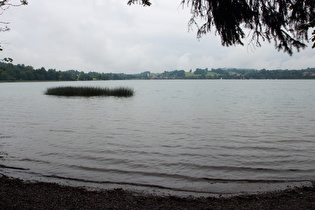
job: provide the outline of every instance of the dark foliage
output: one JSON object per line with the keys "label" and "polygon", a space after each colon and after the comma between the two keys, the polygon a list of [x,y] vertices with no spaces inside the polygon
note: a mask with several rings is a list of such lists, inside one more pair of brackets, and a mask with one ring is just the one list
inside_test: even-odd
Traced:
{"label": "dark foliage", "polygon": [[58,71],[54,69],[45,70],[45,68],[35,69],[31,66],[26,66],[23,64],[14,65],[10,63],[0,63],[0,81],[26,81],[30,80],[35,81],[71,81],[76,80],[78,79],[78,75],[68,72]]}
{"label": "dark foliage", "polygon": [[46,70],[45,68],[35,69],[31,66],[26,66],[23,64],[14,65],[10,63],[6,63],[0,62],[0,81],[63,81],[86,80],[94,80],[92,79],[101,80],[121,80],[132,79],[136,78],[136,76],[120,73],[100,73],[94,72],[84,73],[82,70],[81,72],[76,70],[58,71],[54,69],[50,69]]}
{"label": "dark foliage", "polygon": [[[13,6],[17,6],[26,5],[28,4],[27,0],[20,0],[20,3],[12,4],[10,0],[0,0],[0,15],[6,10],[10,7]],[[10,31],[8,30],[10,30],[8,26],[9,23],[5,21],[0,21],[0,32]],[[1,45],[0,46],[0,51],[4,50],[3,49]],[[4,60],[9,59],[13,60],[10,58],[5,58],[2,60],[6,61]]]}
{"label": "dark foliage", "polygon": [[153,74],[152,79],[315,79],[315,68],[310,68],[299,70],[268,70],[264,69],[260,70],[252,69],[246,69],[224,68],[210,69],[206,68],[204,69],[198,68],[192,72],[192,70],[188,73],[184,72],[184,75],[178,73],[182,71],[175,70],[173,71],[166,71],[160,74]]}
{"label": "dark foliage", "polygon": [[142,4],[144,6],[151,6],[151,4],[150,0],[144,0],[138,1],[140,0],[128,0],[128,5],[130,5],[136,3]]}
{"label": "dark foliage", "polygon": [[183,70],[164,71],[163,73],[151,73],[147,71],[137,74],[111,73],[104,73],[90,72],[86,73],[75,70],[61,71],[57,71],[54,69],[45,70],[45,68],[35,69],[30,66],[9,64],[0,62],[0,81],[62,81],[85,80],[119,80],[142,79],[222,79],[294,79],[315,79],[315,68],[310,68],[298,70],[264,70],[248,69],[222,68],[212,69],[204,68],[206,69],[196,68],[194,72],[192,69],[188,73]]}
{"label": "dark foliage", "polygon": [[[259,47],[262,41],[274,42],[276,50],[282,50],[292,55],[294,49],[300,50],[305,47],[308,40],[308,29],[314,27],[315,15],[315,1],[313,0],[226,0],[181,0],[182,5],[190,7],[192,16],[189,22],[190,27],[197,26],[198,29],[197,36],[199,38],[212,31],[213,27],[220,36],[224,46],[229,46],[237,44],[243,45],[243,40],[246,36],[245,29],[249,31],[249,35],[251,38],[251,43]],[[130,0],[127,4],[140,3],[145,6],[149,6],[152,4],[147,0]],[[199,25],[200,19],[203,23]],[[315,42],[314,37],[312,41]]]}

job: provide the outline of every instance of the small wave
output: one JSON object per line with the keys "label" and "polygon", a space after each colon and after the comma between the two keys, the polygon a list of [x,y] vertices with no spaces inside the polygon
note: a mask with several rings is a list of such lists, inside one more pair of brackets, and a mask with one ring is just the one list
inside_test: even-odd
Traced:
{"label": "small wave", "polygon": [[[142,155],[155,156],[172,157],[176,155],[174,154],[169,154],[161,152],[155,151],[136,150],[133,150],[126,148],[115,148],[114,150],[112,149],[87,149],[83,151],[87,153],[98,154],[121,154],[138,155]],[[86,156],[84,156],[84,158],[87,157],[87,159],[91,159]],[[83,155],[79,155],[82,157],[83,157]],[[68,155],[67,155],[67,156],[71,157]]]}
{"label": "small wave", "polygon": [[55,132],[62,132],[71,133],[76,131],[65,129],[59,129],[53,130],[55,129],[51,129],[48,131]]}
{"label": "small wave", "polygon": [[[110,172],[122,174],[133,174],[145,176],[158,177],[164,177],[169,179],[173,178],[174,179],[179,179],[192,182],[200,181],[203,182],[205,181],[210,182],[208,181],[215,182],[242,182],[251,183],[255,182],[259,183],[266,182],[264,183],[277,182],[282,182],[303,181],[308,181],[306,180],[293,180],[287,179],[285,180],[281,179],[277,180],[273,179],[220,179],[204,177],[196,177],[180,174],[174,174],[157,172],[139,171],[135,171],[116,169],[98,168],[83,166],[70,166],[77,168],[85,170],[93,171],[106,172]],[[230,167],[236,170],[240,170],[240,168],[244,168],[248,170],[269,170],[273,171],[277,169],[254,168],[246,167]],[[283,172],[290,171],[304,171],[306,170],[292,169],[279,169],[277,170]],[[314,169],[310,169],[307,171],[315,171]],[[225,168],[227,167],[223,167],[221,168]]]}
{"label": "small wave", "polygon": [[258,145],[254,146],[239,146],[231,145],[229,146],[221,146],[220,148],[224,149],[233,150],[241,150],[248,151],[252,150],[269,151],[278,151],[282,150],[278,148],[273,146],[256,146]]}
{"label": "small wave", "polygon": [[22,159],[21,160],[21,161],[30,162],[41,163],[50,164],[50,162],[48,161],[40,160],[36,159],[38,160],[33,159],[26,158]]}
{"label": "small wave", "polygon": [[225,179],[209,178],[205,178],[203,179],[210,181],[208,182],[217,183],[282,183],[299,182],[308,182],[311,180],[304,180],[286,179]]}
{"label": "small wave", "polygon": [[314,171],[314,169],[307,169],[305,170],[293,168],[279,169],[281,168],[270,168],[256,167],[236,166],[221,166],[209,165],[205,165],[189,163],[166,163],[163,165],[168,166],[177,166],[181,165],[184,168],[188,168],[192,169],[193,168],[198,169],[213,170],[217,170],[236,171],[252,171],[256,172],[257,171],[276,172],[280,172],[299,171]]}
{"label": "small wave", "polygon": [[26,168],[25,168],[10,166],[8,166],[0,164],[0,168],[4,168],[18,170],[30,170]]}
{"label": "small wave", "polygon": [[[235,192],[231,191],[232,192],[224,191],[218,191],[218,192],[211,190],[202,190],[190,189],[178,188],[169,186],[165,186],[154,184],[147,184],[131,182],[117,181],[100,181],[92,180],[77,178],[67,177],[55,175],[44,175],[44,177],[65,180],[81,182],[85,183],[98,184],[111,184],[128,186],[139,187],[144,187],[148,188],[153,189],[167,190],[175,192],[179,192],[198,193],[196,194],[203,193],[211,194],[230,195],[235,194]],[[310,182],[310,180],[260,180],[238,179],[214,179],[202,178],[204,179],[211,184],[219,183],[223,183],[232,184],[230,183],[247,184],[282,184],[280,183],[286,184],[295,183],[295,184],[299,183],[304,184]]]}
{"label": "small wave", "polygon": [[0,139],[5,139],[13,137],[11,136],[4,136],[0,135]]}
{"label": "small wave", "polygon": [[204,180],[204,178],[193,177],[185,175],[176,174],[172,174],[156,172],[137,171],[124,170],[118,169],[97,168],[93,167],[81,166],[74,166],[73,164],[72,168],[77,168],[90,171],[109,172],[111,172],[123,174],[134,174],[146,176],[160,177],[164,177],[181,179],[193,181],[202,180]]}
{"label": "small wave", "polygon": [[175,191],[180,192],[199,193],[210,193],[227,194],[225,195],[234,194],[232,193],[226,192],[226,193],[201,190],[183,189],[179,188],[169,187],[159,185],[151,184],[145,184],[129,182],[103,181],[99,181],[91,180],[76,178],[66,177],[54,175],[44,175],[45,177],[52,178],[62,179],[66,180],[82,182],[100,184],[110,184],[123,185],[127,185],[137,187],[141,187],[154,188],[158,189]]}

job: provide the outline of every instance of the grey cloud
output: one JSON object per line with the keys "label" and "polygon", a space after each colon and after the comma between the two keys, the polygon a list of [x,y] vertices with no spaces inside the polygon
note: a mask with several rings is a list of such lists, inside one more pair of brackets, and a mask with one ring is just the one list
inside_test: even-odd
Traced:
{"label": "grey cloud", "polygon": [[180,1],[159,0],[151,8],[144,8],[136,5],[128,7],[125,1],[110,0],[106,1],[100,0],[87,1],[83,0],[56,0],[52,1],[32,0],[28,6],[16,8],[10,8],[3,16],[6,20],[10,20],[12,31],[3,35],[4,43],[9,43],[3,53],[4,57],[13,57],[16,63],[21,63],[38,67],[53,68],[62,70],[75,69],[82,71],[115,72],[137,73],[148,70],[154,72],[161,72],[167,70],[181,69],[188,70],[192,68],[205,67],[211,68],[226,67],[269,69],[280,68],[302,68],[313,67],[314,56],[314,50],[308,49],[295,54],[291,57],[275,50],[272,44],[265,43],[262,48],[252,49],[240,46],[227,48],[221,46],[220,39],[212,34],[198,41],[194,31],[188,33],[187,23],[189,19],[189,10],[182,10],[179,6]]}

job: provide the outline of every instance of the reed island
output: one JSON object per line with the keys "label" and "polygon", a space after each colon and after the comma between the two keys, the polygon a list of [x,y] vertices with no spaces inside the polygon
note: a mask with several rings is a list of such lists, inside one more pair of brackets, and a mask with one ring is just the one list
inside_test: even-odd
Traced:
{"label": "reed island", "polygon": [[130,88],[123,87],[113,88],[91,87],[87,86],[86,87],[66,86],[59,86],[61,87],[56,87],[48,88],[45,93],[46,95],[65,96],[69,97],[74,96],[90,97],[95,96],[106,96],[125,97],[130,97],[134,95],[134,90]]}

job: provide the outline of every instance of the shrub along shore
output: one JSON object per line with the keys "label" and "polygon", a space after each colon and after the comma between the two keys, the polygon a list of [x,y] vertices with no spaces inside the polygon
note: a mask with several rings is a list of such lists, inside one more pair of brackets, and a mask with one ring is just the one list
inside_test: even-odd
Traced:
{"label": "shrub along shore", "polygon": [[88,87],[80,87],[66,86],[62,86],[60,87],[56,87],[48,88],[45,93],[46,95],[67,96],[81,96],[85,97],[98,96],[107,96],[126,97],[130,97],[134,95],[134,90],[130,88],[121,87],[117,88],[109,89],[111,88],[92,87],[86,86]]}
{"label": "shrub along shore", "polygon": [[315,205],[315,186],[290,189],[291,190],[278,191],[254,195],[243,195],[226,198],[200,197],[187,197],[165,196],[159,196],[147,194],[137,194],[120,189],[97,191],[88,190],[83,188],[76,187],[62,186],[54,183],[34,182],[28,182],[18,179],[5,176],[0,174],[0,209],[164,209],[162,210],[171,209],[252,209],[256,210],[261,209],[283,209],[287,210],[294,209],[314,209]]}

